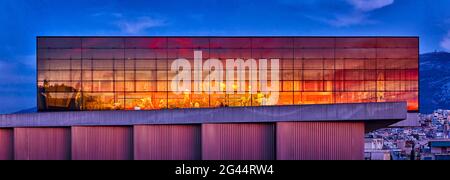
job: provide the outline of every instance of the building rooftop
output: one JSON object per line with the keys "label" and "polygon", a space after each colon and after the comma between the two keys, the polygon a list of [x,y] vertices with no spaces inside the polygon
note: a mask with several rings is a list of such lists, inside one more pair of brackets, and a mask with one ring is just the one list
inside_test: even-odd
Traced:
{"label": "building rooftop", "polygon": [[438,139],[434,140],[430,140],[429,143],[431,147],[450,147],[450,139]]}

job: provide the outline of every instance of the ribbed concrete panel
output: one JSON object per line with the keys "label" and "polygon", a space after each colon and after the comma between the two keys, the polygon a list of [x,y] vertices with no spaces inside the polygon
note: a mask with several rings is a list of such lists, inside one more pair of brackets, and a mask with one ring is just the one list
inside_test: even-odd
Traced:
{"label": "ribbed concrete panel", "polygon": [[282,122],[276,123],[277,157],[278,160],[364,160],[364,122]]}
{"label": "ribbed concrete panel", "polygon": [[71,137],[70,128],[14,128],[14,155],[16,160],[71,160]]}
{"label": "ribbed concrete panel", "polygon": [[246,124],[202,124],[202,156],[203,160],[271,160],[275,158],[275,128],[273,123],[250,123]]}
{"label": "ribbed concrete panel", "polygon": [[132,127],[124,126],[120,127],[116,126],[107,127],[109,126],[100,126],[98,127],[72,127],[72,159],[75,160],[129,160],[133,159],[133,136]]}
{"label": "ribbed concrete panel", "polygon": [[201,125],[138,125],[134,127],[134,158],[137,160],[201,160]]}
{"label": "ribbed concrete panel", "polygon": [[0,160],[13,160],[14,158],[13,154],[14,154],[13,134],[14,134],[12,129],[8,129],[0,128]]}

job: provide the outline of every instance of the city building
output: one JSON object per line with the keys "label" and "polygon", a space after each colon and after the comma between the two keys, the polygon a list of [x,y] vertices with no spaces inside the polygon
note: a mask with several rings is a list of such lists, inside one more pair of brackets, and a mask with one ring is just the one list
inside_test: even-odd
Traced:
{"label": "city building", "polygon": [[366,138],[365,141],[364,151],[365,153],[365,159],[368,160],[391,160],[391,151],[389,150],[384,149],[384,140],[380,138]]}
{"label": "city building", "polygon": [[424,155],[425,156],[421,159],[428,160],[450,160],[450,139],[436,139],[434,140],[430,140],[428,144],[430,148],[430,152]]}
{"label": "city building", "polygon": [[418,37],[37,37],[37,101],[38,113],[5,115],[0,115],[0,159],[250,159],[364,159],[364,133],[413,119],[419,109],[419,65],[418,61],[419,41]]}

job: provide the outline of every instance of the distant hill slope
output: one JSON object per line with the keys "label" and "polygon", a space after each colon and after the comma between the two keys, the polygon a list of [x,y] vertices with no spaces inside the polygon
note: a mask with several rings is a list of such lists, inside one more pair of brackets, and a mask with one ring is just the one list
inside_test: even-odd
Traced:
{"label": "distant hill slope", "polygon": [[420,55],[420,109],[421,113],[432,113],[436,109],[450,109],[450,53],[442,52],[437,52],[433,53],[428,53]]}
{"label": "distant hill slope", "polygon": [[20,114],[33,113],[37,112],[37,108],[36,107],[32,107],[34,108],[25,109],[12,113],[13,114]]}

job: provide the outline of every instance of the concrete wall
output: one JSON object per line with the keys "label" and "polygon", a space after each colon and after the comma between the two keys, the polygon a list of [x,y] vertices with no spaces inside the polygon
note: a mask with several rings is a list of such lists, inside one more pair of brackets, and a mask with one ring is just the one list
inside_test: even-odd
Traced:
{"label": "concrete wall", "polygon": [[136,125],[134,128],[134,159],[139,160],[201,160],[201,125]]}
{"label": "concrete wall", "polygon": [[100,126],[96,127],[92,126],[93,127],[72,127],[72,159],[75,160],[133,160],[133,134],[132,127],[122,126],[123,127],[118,126],[104,127]]}
{"label": "concrete wall", "polygon": [[71,134],[70,128],[14,128],[14,156],[16,160],[67,160],[71,159]]}
{"label": "concrete wall", "polygon": [[280,122],[278,123],[231,123],[187,125],[146,125],[124,126],[83,126],[48,128],[26,128],[0,129],[0,160],[39,160],[43,159],[54,160],[129,160],[133,159],[140,160],[270,160],[278,159],[283,160],[307,160],[311,159],[324,160],[364,160],[364,122]]}
{"label": "concrete wall", "polygon": [[10,129],[4,128],[0,128],[0,160],[13,160],[14,158],[14,140],[13,135],[14,133],[12,128]]}
{"label": "concrete wall", "polygon": [[276,126],[277,155],[277,159],[282,160],[359,160],[364,159],[364,122],[291,122],[279,122]]}
{"label": "concrete wall", "polygon": [[275,160],[275,127],[273,123],[248,123],[246,124],[202,124],[202,156],[204,160]]}

